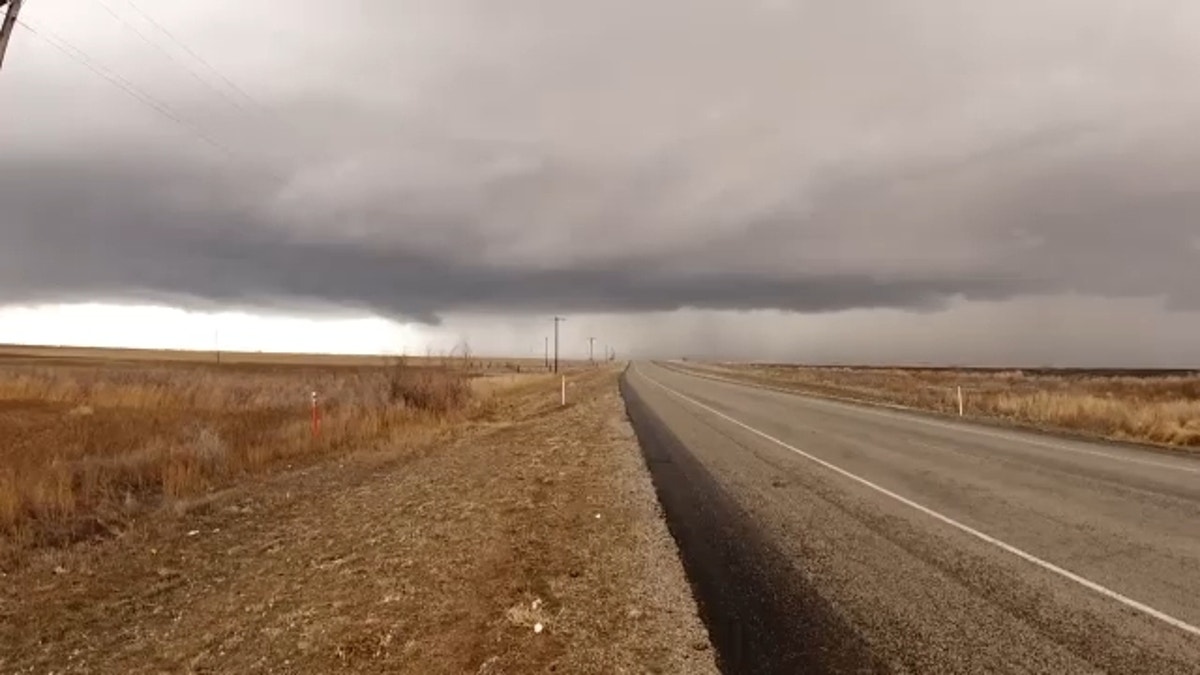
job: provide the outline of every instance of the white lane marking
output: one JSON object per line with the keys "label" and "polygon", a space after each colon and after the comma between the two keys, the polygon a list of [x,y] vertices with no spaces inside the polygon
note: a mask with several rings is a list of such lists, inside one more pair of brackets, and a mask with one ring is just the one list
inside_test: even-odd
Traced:
{"label": "white lane marking", "polygon": [[896,410],[917,412],[919,409],[883,403],[859,402],[848,399],[828,398],[810,395],[797,390],[745,382],[721,377],[667,368],[667,370],[683,375],[751,388],[784,393],[820,404],[851,409],[880,417],[905,421],[948,430],[964,432],[1012,442],[1023,443],[1055,450],[1100,457],[1112,460],[1190,473],[1200,474],[1200,467],[1191,466],[1112,454],[1019,435],[993,431],[966,424],[946,423],[912,414],[898,414],[876,409],[876,405]]}
{"label": "white lane marking", "polygon": [[643,378],[667,392],[735,425],[793,452],[823,467],[897,501],[937,520],[1042,568],[1065,578],[1124,605],[1200,638],[1200,628],[1119,593],[960,522],[813,455],[738,420],[669,387],[640,372],[636,371]]}

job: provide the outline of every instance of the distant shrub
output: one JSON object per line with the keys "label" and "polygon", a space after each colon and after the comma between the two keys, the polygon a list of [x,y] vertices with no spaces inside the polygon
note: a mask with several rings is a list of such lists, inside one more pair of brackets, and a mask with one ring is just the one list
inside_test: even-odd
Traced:
{"label": "distant shrub", "polygon": [[390,394],[392,403],[402,403],[406,408],[438,414],[444,414],[465,408],[470,401],[471,391],[469,380],[465,375],[440,368],[426,367],[410,367],[402,365],[393,368],[390,383]]}

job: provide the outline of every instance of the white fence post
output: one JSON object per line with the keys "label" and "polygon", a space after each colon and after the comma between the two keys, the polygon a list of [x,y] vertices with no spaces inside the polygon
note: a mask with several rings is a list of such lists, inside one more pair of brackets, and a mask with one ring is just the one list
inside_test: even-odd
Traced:
{"label": "white fence post", "polygon": [[959,415],[961,418],[964,414],[964,403],[962,387],[958,385],[957,390],[957,398]]}
{"label": "white fence post", "polygon": [[561,379],[561,406],[566,406],[566,395],[565,374]]}
{"label": "white fence post", "polygon": [[318,404],[318,394],[314,389],[311,393],[311,401],[312,433],[314,439],[320,435],[320,414]]}

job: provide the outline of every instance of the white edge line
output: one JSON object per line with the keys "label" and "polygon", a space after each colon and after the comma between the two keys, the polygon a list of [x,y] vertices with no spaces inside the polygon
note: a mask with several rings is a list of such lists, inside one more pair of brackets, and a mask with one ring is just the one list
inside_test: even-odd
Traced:
{"label": "white edge line", "polygon": [[[812,395],[798,390],[746,382],[687,370],[683,371],[667,368],[679,374],[756,389],[783,393],[810,400],[844,406],[850,406],[876,416],[903,420],[938,428],[965,432],[987,437],[1029,444],[1045,448],[1105,458],[1112,460],[1191,473],[1200,473],[1200,467],[1193,467],[1133,457],[1125,457],[1095,450],[1074,447],[1061,443],[1056,443],[1034,438],[1027,438],[1017,433],[1006,433],[979,428],[969,423],[956,424],[923,418],[919,413],[930,411],[883,402],[860,401],[853,399]],[[910,414],[897,415],[877,409],[879,407]],[[1025,432],[1033,435],[1036,431]]]}
{"label": "white edge line", "polygon": [[897,501],[935,519],[1016,556],[1024,560],[1063,577],[1126,606],[1200,638],[1200,628],[1119,593],[973,528],[939,512],[911,500],[857,475],[819,458],[708,406],[657,381],[637,370],[640,376],[667,392],[731,423],[795,453],[823,467]]}

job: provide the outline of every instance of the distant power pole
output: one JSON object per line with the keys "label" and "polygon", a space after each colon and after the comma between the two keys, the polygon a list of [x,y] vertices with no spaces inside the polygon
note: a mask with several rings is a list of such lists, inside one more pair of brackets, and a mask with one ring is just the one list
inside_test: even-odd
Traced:
{"label": "distant power pole", "polygon": [[11,35],[16,24],[23,0],[0,0],[0,7],[3,7],[7,1],[8,6],[7,11],[2,24],[0,24],[0,68],[2,68],[5,56]]}
{"label": "distant power pole", "polygon": [[559,372],[559,323],[565,321],[566,319],[562,317],[554,316],[554,371],[555,373]]}
{"label": "distant power pole", "polygon": [[549,336],[545,336],[544,340],[545,344],[545,349],[544,364],[546,369],[549,370],[550,366],[549,355]]}
{"label": "distant power pole", "polygon": [[595,337],[589,337],[589,362],[594,365],[594,345]]}

